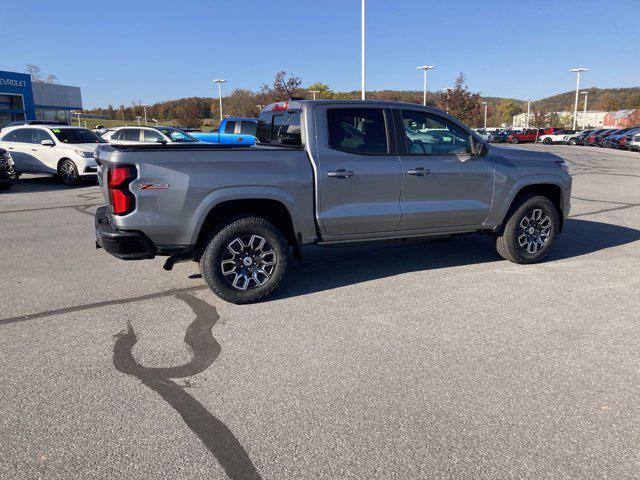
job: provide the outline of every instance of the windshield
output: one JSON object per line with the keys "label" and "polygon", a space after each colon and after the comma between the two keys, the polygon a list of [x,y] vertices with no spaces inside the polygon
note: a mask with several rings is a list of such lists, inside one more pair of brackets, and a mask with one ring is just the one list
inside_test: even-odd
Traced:
{"label": "windshield", "polygon": [[158,130],[170,138],[172,142],[178,142],[176,143],[185,142],[199,142],[196,138],[181,130],[174,128],[159,128]]}
{"label": "windshield", "polygon": [[52,128],[51,131],[61,143],[70,144],[102,143],[106,143],[106,141],[88,129],[78,128]]}

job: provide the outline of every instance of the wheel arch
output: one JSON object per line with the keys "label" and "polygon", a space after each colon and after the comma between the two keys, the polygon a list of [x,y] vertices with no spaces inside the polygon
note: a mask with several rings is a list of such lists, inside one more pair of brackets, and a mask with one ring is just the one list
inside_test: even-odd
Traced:
{"label": "wheel arch", "polygon": [[512,212],[516,210],[520,204],[522,199],[526,197],[539,195],[548,198],[553,204],[558,212],[559,224],[559,231],[562,232],[564,225],[564,217],[563,192],[562,185],[553,181],[542,181],[538,183],[529,183],[521,185],[515,188],[508,203],[509,206],[503,214],[496,233],[501,233]]}
{"label": "wheel arch", "polygon": [[281,231],[288,243],[293,249],[295,258],[300,260],[302,256],[302,242],[295,230],[294,218],[288,205],[282,199],[258,196],[249,198],[233,198],[220,201],[210,206],[194,233],[196,233],[195,244],[195,254],[196,260],[200,256],[209,238],[231,221],[244,216],[255,216],[267,219]]}

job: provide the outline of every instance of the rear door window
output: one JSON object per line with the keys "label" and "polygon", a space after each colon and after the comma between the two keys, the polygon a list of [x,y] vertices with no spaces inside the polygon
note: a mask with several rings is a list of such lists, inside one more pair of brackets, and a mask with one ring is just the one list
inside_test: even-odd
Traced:
{"label": "rear door window", "polygon": [[124,129],[120,132],[122,132],[121,137],[122,140],[139,142],[140,140],[140,129]]}
{"label": "rear door window", "polygon": [[240,133],[246,135],[250,135],[255,136],[256,134],[256,122],[254,121],[242,121],[241,124],[240,129]]}
{"label": "rear door window", "polygon": [[382,109],[364,108],[334,108],[327,111],[329,147],[333,149],[351,153],[366,155],[383,155],[388,154],[388,138],[384,112]]}
{"label": "rear door window", "polygon": [[11,132],[4,137],[3,136],[3,141],[6,141],[22,143],[32,143],[33,139],[33,129],[25,128],[17,129]]}

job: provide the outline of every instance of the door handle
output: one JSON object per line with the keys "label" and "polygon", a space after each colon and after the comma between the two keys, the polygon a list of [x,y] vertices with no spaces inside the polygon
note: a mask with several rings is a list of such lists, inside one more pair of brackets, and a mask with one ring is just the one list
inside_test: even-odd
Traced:
{"label": "door handle", "polygon": [[328,177],[339,178],[349,178],[353,176],[354,172],[349,170],[343,169],[338,169],[340,170],[332,171],[328,172],[327,175]]}
{"label": "door handle", "polygon": [[35,152],[39,151],[37,149],[33,149],[32,147],[31,151]]}
{"label": "door handle", "polygon": [[14,147],[6,147],[10,150],[14,150]]}
{"label": "door handle", "polygon": [[427,175],[431,173],[429,169],[425,169],[424,167],[417,167],[416,169],[412,169],[407,171],[406,173],[410,175],[419,176],[423,176]]}

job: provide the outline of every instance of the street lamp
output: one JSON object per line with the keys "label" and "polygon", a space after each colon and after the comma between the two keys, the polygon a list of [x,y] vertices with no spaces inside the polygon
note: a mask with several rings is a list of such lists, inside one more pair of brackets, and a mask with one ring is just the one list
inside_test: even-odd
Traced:
{"label": "street lamp", "polygon": [[579,94],[580,76],[582,72],[588,71],[588,68],[582,67],[570,69],[570,72],[577,74],[577,78],[576,89],[574,109],[573,122],[573,130],[576,130],[577,118],[577,111]]}
{"label": "street lamp", "polygon": [[263,107],[263,105],[256,105],[256,106],[258,110],[259,113],[262,109]]}
{"label": "street lamp", "polygon": [[142,125],[141,124],[141,119],[142,117],[138,115],[138,116],[135,117],[137,121],[138,126]]}
{"label": "street lamp", "polygon": [[530,116],[530,107],[531,99],[528,97],[527,97],[523,99],[526,101],[527,101],[527,113],[525,125],[526,128],[529,128]]}
{"label": "street lamp", "polygon": [[157,119],[153,118],[152,117],[152,121],[155,122],[156,126],[160,123],[159,122]]}
{"label": "street lamp", "polygon": [[483,101],[482,104],[484,107],[484,129],[486,133],[487,123],[487,113],[488,103],[485,101]]}
{"label": "street lamp", "polygon": [[216,79],[212,82],[218,84],[219,101],[220,119],[221,123],[223,119],[222,107],[221,86],[222,83],[226,83],[228,81],[225,79]]}
{"label": "street lamp", "polygon": [[146,105],[142,105],[144,113],[144,118],[145,126],[149,125],[148,124],[147,119],[147,109],[148,105],[144,104]]}
{"label": "street lamp", "polygon": [[365,20],[366,0],[361,0],[361,99],[365,101]]}
{"label": "street lamp", "polygon": [[81,125],[80,116],[82,112],[77,112],[79,111],[73,113],[76,115],[77,115],[78,126],[80,127]]}
{"label": "street lamp", "polygon": [[588,95],[588,91],[582,91],[581,94],[584,95],[584,101],[583,114],[586,115],[587,109],[587,103]]}
{"label": "street lamp", "polygon": [[449,113],[449,94],[452,89],[453,91],[453,88],[451,87],[446,87],[448,88],[443,88],[442,91],[443,92],[445,93],[445,100],[446,112]]}
{"label": "street lamp", "polygon": [[316,94],[321,92],[317,90],[309,90],[309,92],[313,94],[313,100],[316,100]]}
{"label": "street lamp", "polygon": [[423,70],[424,74],[423,85],[423,105],[426,106],[427,84],[427,71],[435,68],[434,66],[424,65],[423,66],[419,66],[418,65],[417,70]]}

